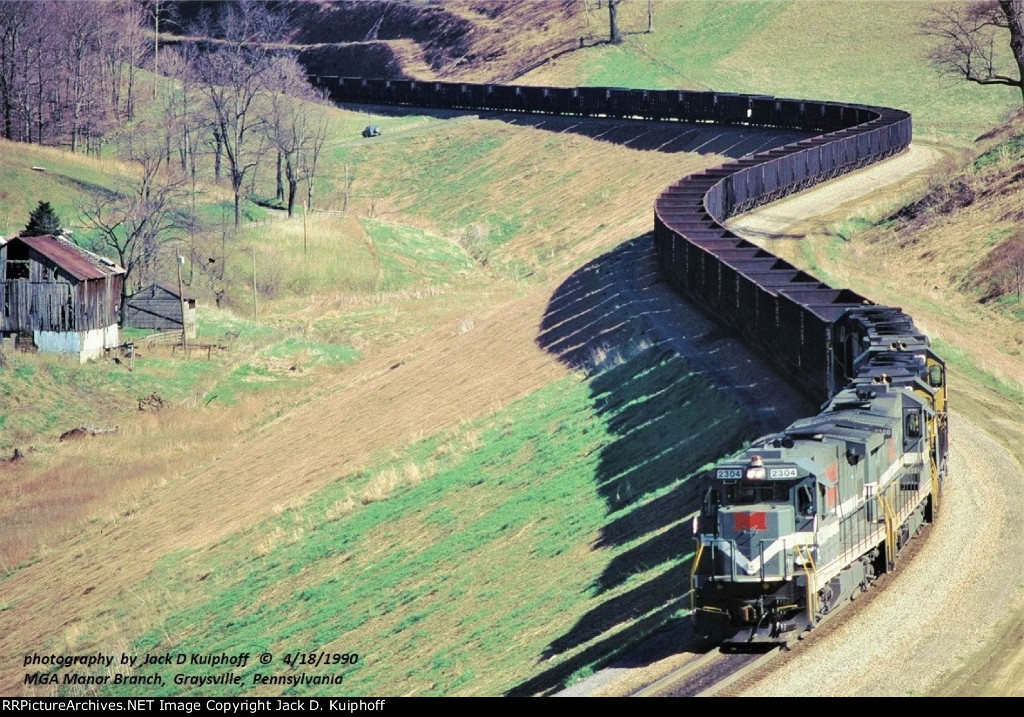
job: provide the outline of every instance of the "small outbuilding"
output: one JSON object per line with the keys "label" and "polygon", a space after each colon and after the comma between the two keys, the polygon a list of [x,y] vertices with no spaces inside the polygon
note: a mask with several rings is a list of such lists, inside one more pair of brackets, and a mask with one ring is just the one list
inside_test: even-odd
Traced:
{"label": "small outbuilding", "polygon": [[30,237],[15,236],[0,246],[0,336],[16,336],[23,340],[30,336],[33,344],[42,352],[75,354],[81,362],[101,357],[104,351],[119,346],[118,319],[125,270],[114,262],[84,249],[62,236],[43,235]]}
{"label": "small outbuilding", "polygon": [[125,325],[131,327],[149,329],[157,331],[181,330],[184,323],[186,337],[192,339],[196,337],[196,299],[185,297],[183,301],[178,291],[160,283],[155,283],[141,289],[128,298],[126,302],[127,311]]}

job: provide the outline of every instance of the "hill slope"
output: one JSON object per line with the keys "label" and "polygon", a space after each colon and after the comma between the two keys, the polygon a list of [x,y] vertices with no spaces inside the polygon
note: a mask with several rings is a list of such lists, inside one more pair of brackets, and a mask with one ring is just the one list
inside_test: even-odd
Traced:
{"label": "hill slope", "polygon": [[[23,566],[3,566],[3,692],[23,692],[21,656],[28,651],[330,651],[360,652],[360,667],[345,672],[349,693],[478,694],[546,692],[582,674],[680,613],[686,580],[692,471],[751,437],[753,429],[736,387],[719,382],[700,355],[734,355],[712,328],[687,314],[676,325],[689,348],[674,346],[648,323],[669,312],[656,298],[658,278],[640,252],[654,196],[679,175],[721,160],[718,156],[657,153],[576,135],[473,118],[437,118],[371,144],[339,136],[331,150],[336,171],[346,163],[356,168],[361,230],[379,252],[406,240],[376,267],[415,279],[393,292],[384,282],[363,293],[320,294],[315,304],[287,291],[265,323],[245,324],[254,332],[290,331],[289,341],[329,336],[328,344],[359,345],[363,357],[307,384],[286,384],[287,396],[190,463],[147,467],[144,453],[125,458],[120,470],[155,476],[142,496],[106,502],[70,539],[45,548]],[[668,17],[698,24],[675,35],[723,56],[702,70],[715,86],[746,80],[729,58],[757,55],[745,39],[767,27],[796,28],[805,4],[729,6],[714,23],[701,4],[695,19],[671,3],[657,10],[655,39]],[[892,244],[866,241],[848,254],[831,240],[809,253],[818,269],[881,301],[898,301],[940,337],[955,329],[936,301],[928,309],[926,258],[900,253],[918,281],[888,288],[857,252],[891,253]],[[958,378],[973,389],[958,398],[964,408],[1013,434],[1014,402],[999,384],[974,390],[972,339],[983,339],[984,308],[964,330]],[[770,92],[825,96],[847,90],[900,100],[850,45],[852,72],[833,87],[828,76],[801,86],[801,77],[769,73]],[[577,58],[599,58],[602,73],[652,71],[679,56],[651,60],[633,35],[625,48],[589,49]],[[288,240],[292,252],[267,251],[281,265],[299,252],[299,223],[267,236]],[[998,111],[958,120],[950,135],[961,142]],[[186,414],[200,426],[227,423],[216,402]],[[573,61],[541,70],[576,77],[590,69]],[[609,279],[626,265],[642,267],[628,285]],[[429,268],[407,259],[426,253],[439,260]],[[840,4],[852,23],[869,19]],[[396,121],[363,115],[348,123]],[[672,30],[658,53],[673,53]],[[539,180],[541,192],[522,183],[524,176]],[[647,82],[628,74],[618,84]]]}
{"label": "hill slope", "polygon": [[[930,4],[879,0],[839,3],[813,0],[797,2],[655,3],[655,31],[650,35],[639,32],[627,35],[625,45],[596,47],[562,57],[518,80],[532,84],[586,85],[702,89],[771,94],[783,97],[826,99],[898,107],[913,113],[917,138],[964,143],[974,139],[1019,107],[1020,93],[1013,88],[983,87],[938,76],[926,61],[930,40],[920,34],[919,23],[930,10]],[[645,3],[623,3],[625,28],[646,29]]]}

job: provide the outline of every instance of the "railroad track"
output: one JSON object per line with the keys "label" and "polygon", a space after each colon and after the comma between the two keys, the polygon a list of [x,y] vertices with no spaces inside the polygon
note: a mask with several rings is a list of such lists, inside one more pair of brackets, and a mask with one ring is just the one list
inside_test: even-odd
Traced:
{"label": "railroad track", "polygon": [[752,672],[765,666],[778,655],[780,650],[776,648],[764,653],[747,653],[725,652],[720,648],[716,648],[632,694],[633,697],[700,697],[715,696]]}
{"label": "railroad track", "polygon": [[[635,697],[691,697],[736,696],[763,679],[773,670],[817,643],[826,639],[873,602],[887,585],[896,579],[925,544],[921,539],[909,543],[904,559],[893,572],[882,575],[877,582],[876,588],[853,600],[821,622],[813,631],[801,634],[802,640],[790,651],[777,648],[760,654],[724,652],[719,648],[713,649],[629,695]],[[844,615],[844,620],[832,620],[837,615]]]}

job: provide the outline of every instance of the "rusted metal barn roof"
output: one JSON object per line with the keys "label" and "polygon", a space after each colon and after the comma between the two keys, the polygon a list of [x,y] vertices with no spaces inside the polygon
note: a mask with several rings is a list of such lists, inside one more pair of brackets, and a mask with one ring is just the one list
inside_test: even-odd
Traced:
{"label": "rusted metal barn roof", "polygon": [[116,264],[103,259],[63,238],[48,235],[29,237],[13,237],[9,242],[20,241],[49,259],[77,279],[82,280],[102,279],[109,275],[126,273],[124,269]]}

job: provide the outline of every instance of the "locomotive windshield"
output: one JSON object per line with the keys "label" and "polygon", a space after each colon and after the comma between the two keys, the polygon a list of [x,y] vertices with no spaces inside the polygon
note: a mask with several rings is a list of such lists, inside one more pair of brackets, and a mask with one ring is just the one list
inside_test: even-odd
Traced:
{"label": "locomotive windshield", "polygon": [[759,483],[754,484],[750,483],[739,483],[726,486],[725,492],[726,496],[724,503],[734,505],[741,505],[765,502],[789,502],[789,488],[786,484],[768,483]]}

